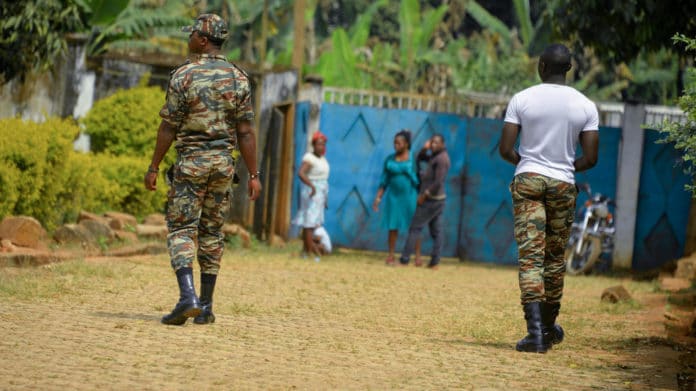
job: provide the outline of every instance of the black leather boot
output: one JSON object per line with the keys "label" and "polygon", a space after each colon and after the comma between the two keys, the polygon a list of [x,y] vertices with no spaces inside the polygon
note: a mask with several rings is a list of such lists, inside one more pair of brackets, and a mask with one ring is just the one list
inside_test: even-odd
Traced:
{"label": "black leather boot", "polygon": [[197,296],[196,295],[193,280],[193,273],[192,268],[188,267],[178,269],[176,272],[180,293],[180,299],[170,314],[164,316],[161,320],[162,324],[173,325],[183,325],[189,317],[196,317],[201,311],[201,307]]}
{"label": "black leather boot", "polygon": [[201,313],[193,319],[194,323],[199,324],[207,324],[215,322],[215,317],[212,311],[213,296],[217,275],[201,273],[200,303],[202,308]]}
{"label": "black leather boot", "polygon": [[533,302],[523,305],[526,320],[528,335],[517,343],[516,350],[522,352],[529,352],[544,353],[548,350],[546,346],[543,342],[541,312],[541,302]]}
{"label": "black leather boot", "polygon": [[562,327],[555,322],[560,310],[560,303],[544,303],[541,304],[542,326],[543,340],[545,345],[549,348],[555,344],[561,343],[564,338],[564,331]]}

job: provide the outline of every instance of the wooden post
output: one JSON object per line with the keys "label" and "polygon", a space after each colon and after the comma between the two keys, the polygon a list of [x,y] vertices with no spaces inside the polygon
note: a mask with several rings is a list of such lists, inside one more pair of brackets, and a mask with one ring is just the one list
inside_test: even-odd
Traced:
{"label": "wooden post", "polygon": [[272,227],[273,232],[288,240],[289,236],[291,215],[292,181],[294,173],[292,169],[294,157],[294,137],[295,115],[295,103],[282,107],[285,110],[284,123],[281,130],[283,142],[280,147],[280,165],[277,192],[275,220]]}

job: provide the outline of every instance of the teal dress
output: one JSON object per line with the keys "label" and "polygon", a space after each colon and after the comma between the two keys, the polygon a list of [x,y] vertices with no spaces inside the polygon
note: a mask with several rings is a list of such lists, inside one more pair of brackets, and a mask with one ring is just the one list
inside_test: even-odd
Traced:
{"label": "teal dress", "polygon": [[382,221],[382,227],[391,230],[407,231],[416,208],[419,182],[416,170],[415,160],[411,158],[408,160],[399,162],[395,160],[395,154],[390,154],[385,161],[379,187],[384,189],[386,196],[383,196],[383,209],[384,213]]}

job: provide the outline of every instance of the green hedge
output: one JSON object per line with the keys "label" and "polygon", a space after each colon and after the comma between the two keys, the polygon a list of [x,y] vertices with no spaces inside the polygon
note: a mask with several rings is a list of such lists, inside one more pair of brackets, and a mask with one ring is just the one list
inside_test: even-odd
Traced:
{"label": "green hedge", "polygon": [[62,213],[55,205],[64,203],[66,197],[71,197],[72,190],[64,180],[68,162],[67,156],[72,152],[72,141],[79,131],[74,123],[57,119],[51,119],[43,123],[26,122],[19,119],[0,120],[0,165],[2,173],[0,176],[2,184],[0,206],[0,215],[15,214],[34,216],[50,228],[63,221]]}
{"label": "green hedge", "polygon": [[[143,176],[150,162],[160,121],[158,114],[165,100],[165,94],[159,87],[140,87],[120,91],[96,103],[80,124],[91,137],[92,153],[86,154],[73,151],[73,141],[81,130],[74,121],[52,118],[42,123],[12,119],[0,119],[0,219],[8,215],[28,215],[37,218],[50,231],[62,223],[74,222],[81,209],[99,213],[109,210],[116,210],[140,216],[164,210],[167,188],[163,176],[158,179],[158,190],[153,193],[144,189]],[[175,161],[176,153],[172,147],[162,164],[163,171]]]}
{"label": "green hedge", "polygon": [[[92,151],[96,153],[108,153],[118,156],[144,156],[150,158],[154,148],[160,120],[159,113],[165,101],[165,92],[158,87],[146,87],[142,86],[126,90],[121,90],[108,97],[96,102],[92,108],[81,122],[90,138]],[[164,160],[162,167],[166,167],[174,163],[176,155],[172,147]]]}
{"label": "green hedge", "polygon": [[144,189],[143,176],[150,160],[149,156],[118,156],[108,153],[82,153],[73,151],[72,142],[80,130],[72,120],[50,119],[42,124],[18,119],[1,119],[0,124],[0,219],[8,215],[27,215],[36,217],[49,231],[66,222],[74,222],[81,209],[99,213],[109,210],[118,210],[141,217],[150,213],[163,211],[167,188],[162,177],[158,182],[158,191],[151,192]]}

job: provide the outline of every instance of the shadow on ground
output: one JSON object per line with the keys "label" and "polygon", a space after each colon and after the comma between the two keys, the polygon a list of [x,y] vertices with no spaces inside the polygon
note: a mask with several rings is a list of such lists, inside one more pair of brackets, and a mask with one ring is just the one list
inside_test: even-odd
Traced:
{"label": "shadow on ground", "polygon": [[160,316],[155,315],[151,315],[132,313],[127,313],[121,312],[117,313],[103,312],[93,312],[92,315],[105,318],[128,319],[133,320],[160,321]]}

